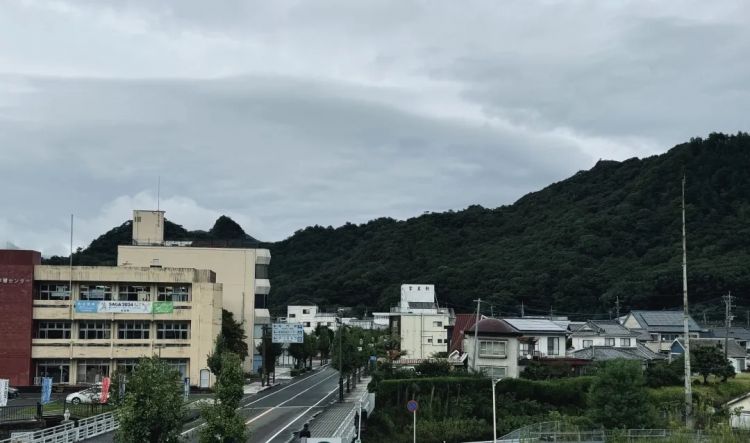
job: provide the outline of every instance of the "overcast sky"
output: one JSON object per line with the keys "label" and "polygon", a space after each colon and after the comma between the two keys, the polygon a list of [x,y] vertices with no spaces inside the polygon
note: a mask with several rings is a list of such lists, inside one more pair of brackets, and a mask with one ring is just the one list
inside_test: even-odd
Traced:
{"label": "overcast sky", "polygon": [[0,248],[7,242],[47,254],[66,254],[70,213],[76,214],[75,245],[84,246],[101,233],[131,218],[131,210],[156,208],[157,180],[161,175],[161,207],[170,219],[190,229],[208,229],[221,213],[231,216],[256,238],[277,241],[310,224],[335,225],[386,216],[403,219],[429,211],[459,210],[473,203],[495,208],[593,165],[600,158],[617,160],[660,153],[678,143],[716,131],[747,131],[750,105],[750,11],[749,2],[505,1],[303,1],[3,0],[0,9]]}

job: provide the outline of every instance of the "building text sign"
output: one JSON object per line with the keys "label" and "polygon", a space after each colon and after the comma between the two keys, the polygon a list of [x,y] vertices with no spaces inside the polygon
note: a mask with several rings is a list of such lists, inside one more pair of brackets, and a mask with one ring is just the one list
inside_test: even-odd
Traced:
{"label": "building text sign", "polygon": [[302,323],[274,323],[272,326],[272,343],[304,343],[304,329]]}
{"label": "building text sign", "polygon": [[75,301],[75,309],[76,313],[109,313],[132,314],[165,314],[172,313],[174,308],[172,302],[157,302],[133,301],[106,301],[84,300]]}

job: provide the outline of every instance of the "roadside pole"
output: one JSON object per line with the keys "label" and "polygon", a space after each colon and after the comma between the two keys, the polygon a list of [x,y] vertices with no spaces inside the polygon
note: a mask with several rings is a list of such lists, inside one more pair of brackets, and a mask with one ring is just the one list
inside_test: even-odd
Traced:
{"label": "roadside pole", "polygon": [[495,396],[496,388],[496,383],[501,379],[497,379],[493,378],[492,381],[492,392],[493,400],[492,398],[493,408],[493,443],[497,443],[497,437],[496,416],[496,394]]}
{"label": "roadside pole", "polygon": [[413,413],[413,443],[416,443],[416,413],[418,408],[418,404],[416,400],[410,400],[407,404],[407,410]]}

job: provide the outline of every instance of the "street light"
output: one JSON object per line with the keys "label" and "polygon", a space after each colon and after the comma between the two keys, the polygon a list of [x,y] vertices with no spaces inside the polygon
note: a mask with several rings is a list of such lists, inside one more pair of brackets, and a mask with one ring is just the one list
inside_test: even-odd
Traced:
{"label": "street light", "polygon": [[497,382],[501,380],[498,378],[494,378],[491,380],[492,384],[492,392],[493,400],[492,398],[493,410],[493,443],[497,443],[497,437],[496,414],[496,394],[495,396]]}

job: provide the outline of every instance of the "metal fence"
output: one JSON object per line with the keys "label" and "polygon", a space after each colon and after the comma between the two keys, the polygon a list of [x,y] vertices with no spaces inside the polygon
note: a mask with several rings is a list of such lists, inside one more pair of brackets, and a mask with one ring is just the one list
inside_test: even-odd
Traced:
{"label": "metal fence", "polygon": [[0,407],[0,423],[4,423],[30,421],[38,420],[45,417],[62,416],[66,410],[70,412],[71,419],[80,419],[108,412],[113,411],[114,407],[108,404],[75,404],[58,401],[54,401],[46,404],[17,405]]}
{"label": "metal fence", "polygon": [[57,426],[37,431],[17,433],[9,439],[0,440],[0,443],[68,443],[77,442],[116,430],[119,425],[118,419],[116,414],[112,412],[108,412],[80,420],[76,423],[71,421]]}

